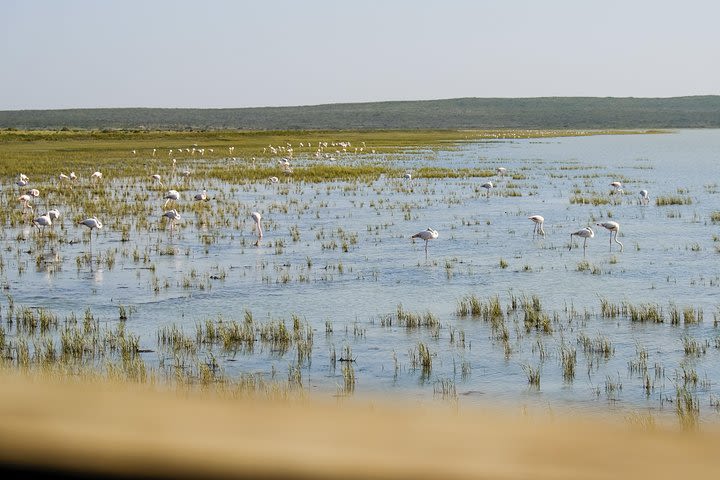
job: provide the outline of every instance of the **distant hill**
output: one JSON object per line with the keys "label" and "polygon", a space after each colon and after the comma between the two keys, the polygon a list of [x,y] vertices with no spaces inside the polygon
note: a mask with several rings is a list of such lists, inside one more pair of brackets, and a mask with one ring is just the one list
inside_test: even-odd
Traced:
{"label": "distant hill", "polygon": [[332,104],[309,106],[214,109],[118,108],[0,111],[0,128],[37,129],[79,128],[84,129],[167,129],[171,130],[194,129],[295,130],[386,129],[540,128],[606,129],[699,128],[720,127],[720,96],[691,96],[670,98],[556,97],[520,98],[466,98],[424,101],[408,101]]}

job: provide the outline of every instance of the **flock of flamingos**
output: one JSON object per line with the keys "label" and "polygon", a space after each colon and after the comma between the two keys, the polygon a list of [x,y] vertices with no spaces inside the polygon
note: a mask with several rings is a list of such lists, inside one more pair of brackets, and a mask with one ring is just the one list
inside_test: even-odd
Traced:
{"label": "flock of flamingos", "polygon": [[[59,209],[50,209],[44,213],[32,219],[32,224],[39,229],[51,226],[60,216]],[[620,228],[619,222],[607,221],[596,224],[610,232],[610,250],[613,242],[617,243],[623,252],[623,245],[617,238]],[[437,239],[439,235],[438,231],[430,227],[425,230],[416,233],[409,238],[423,240],[425,244],[425,254],[427,259],[429,241]],[[26,191],[17,198],[23,208],[33,211],[31,201],[40,196],[39,190],[32,188]],[[572,246],[573,236],[583,238],[583,252],[585,252],[588,239],[594,238],[595,233],[590,226],[570,233],[570,250]],[[250,216],[254,223],[254,229],[257,235],[257,240],[255,244],[257,246],[263,237],[262,216],[258,211],[252,211]],[[87,227],[90,231],[92,240],[92,229],[103,229],[103,224],[97,217],[93,216],[81,221],[77,224]],[[539,235],[544,237],[545,233],[543,229],[544,217],[540,215],[533,215],[528,217],[534,223],[533,236]],[[162,217],[167,218],[172,232],[175,222],[181,220],[181,216],[175,208],[164,211]],[[163,209],[171,202],[178,201],[182,195],[176,190],[170,188],[164,196],[165,202]],[[282,171],[286,174],[292,174],[292,169],[289,158],[284,157],[278,162]],[[17,187],[23,188],[29,186],[29,178],[21,172],[16,182]],[[59,173],[60,181],[76,182],[78,178],[74,171],[69,174]],[[641,203],[645,205],[649,202],[648,190],[641,190],[639,194]],[[204,190],[193,197],[197,201],[209,201],[208,193]],[[609,184],[614,188],[613,193],[622,193],[622,182],[614,181]],[[480,186],[486,189],[488,198],[495,185],[490,180]],[[102,172],[96,171],[90,177],[91,182],[101,181],[103,177]],[[497,167],[497,175],[504,176],[508,170],[503,167]],[[156,183],[163,185],[159,174],[153,174],[152,178]],[[269,178],[270,183],[278,183],[278,178],[274,176]],[[403,177],[408,180],[412,180],[412,174],[406,173]],[[275,148],[270,146],[274,153],[278,152],[281,147]],[[189,175],[190,171],[184,171],[184,175]],[[138,153],[133,149],[134,154]]]}

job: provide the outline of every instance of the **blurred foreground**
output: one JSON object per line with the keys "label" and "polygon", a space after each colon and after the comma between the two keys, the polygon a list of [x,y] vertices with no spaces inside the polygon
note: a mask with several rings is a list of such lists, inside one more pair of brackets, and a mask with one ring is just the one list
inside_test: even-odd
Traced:
{"label": "blurred foreground", "polygon": [[208,393],[166,392],[146,387],[102,383],[64,383],[0,373],[0,475],[26,476],[145,478],[504,478],[687,478],[720,478],[720,430],[706,427],[692,434],[663,428],[643,429],[620,418],[616,422],[592,418],[565,418],[560,414],[542,416],[475,408],[436,407],[355,400],[320,401],[307,399],[278,401],[222,398]]}

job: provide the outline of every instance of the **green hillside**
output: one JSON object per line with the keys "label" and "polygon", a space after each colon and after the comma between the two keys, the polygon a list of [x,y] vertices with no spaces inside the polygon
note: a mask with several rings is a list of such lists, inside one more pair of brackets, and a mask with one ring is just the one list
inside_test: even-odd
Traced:
{"label": "green hillside", "polygon": [[694,128],[720,127],[720,96],[693,96],[669,98],[608,98],[586,97],[494,98],[465,98],[440,100],[334,104],[309,106],[248,108],[206,109],[118,108],[45,110],[0,111],[0,128],[36,129],[81,128],[168,129],[172,130],[195,129],[289,130],[390,129],[537,128],[609,129]]}

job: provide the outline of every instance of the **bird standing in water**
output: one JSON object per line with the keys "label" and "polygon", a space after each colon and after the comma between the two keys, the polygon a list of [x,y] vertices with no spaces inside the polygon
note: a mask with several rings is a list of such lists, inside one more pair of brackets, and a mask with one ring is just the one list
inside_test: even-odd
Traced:
{"label": "bird standing in water", "polygon": [[618,223],[614,221],[606,221],[608,222],[597,223],[597,225],[606,228],[610,233],[610,251],[612,247],[613,238],[616,243],[620,245],[621,249],[620,251],[623,252],[623,245],[617,238],[619,231],[620,227]]}
{"label": "bird standing in water", "polygon": [[425,249],[426,259],[427,261],[428,249],[428,244],[429,240],[437,239],[439,235],[437,231],[429,227],[425,230],[412,235],[411,239],[419,238],[425,241]]}

